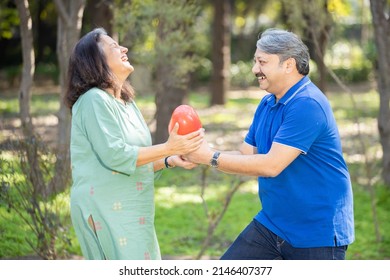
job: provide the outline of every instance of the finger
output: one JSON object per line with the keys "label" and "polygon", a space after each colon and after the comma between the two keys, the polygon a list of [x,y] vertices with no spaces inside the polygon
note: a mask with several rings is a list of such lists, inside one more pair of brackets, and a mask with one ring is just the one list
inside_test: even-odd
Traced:
{"label": "finger", "polygon": [[193,163],[186,165],[185,168],[188,169],[192,169],[198,166],[198,164],[194,163]]}
{"label": "finger", "polygon": [[172,130],[171,129],[171,133],[173,133],[177,134],[179,128],[179,124],[180,123],[176,122]]}
{"label": "finger", "polygon": [[184,161],[188,161],[188,157],[184,154],[179,156],[181,157],[180,158]]}
{"label": "finger", "polygon": [[204,134],[204,130],[205,132],[204,128],[201,128],[193,132],[187,134],[186,137],[187,139],[191,139],[197,137],[202,137],[203,139]]}

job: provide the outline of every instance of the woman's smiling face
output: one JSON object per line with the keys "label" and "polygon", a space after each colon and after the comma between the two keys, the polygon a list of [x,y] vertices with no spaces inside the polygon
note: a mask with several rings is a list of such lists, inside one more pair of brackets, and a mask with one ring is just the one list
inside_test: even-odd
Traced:
{"label": "woman's smiling face", "polygon": [[127,55],[128,49],[125,47],[120,46],[117,42],[107,35],[102,35],[99,43],[100,43],[106,58],[108,66],[112,72],[117,78],[121,80],[125,80],[134,70],[133,66],[129,63]]}

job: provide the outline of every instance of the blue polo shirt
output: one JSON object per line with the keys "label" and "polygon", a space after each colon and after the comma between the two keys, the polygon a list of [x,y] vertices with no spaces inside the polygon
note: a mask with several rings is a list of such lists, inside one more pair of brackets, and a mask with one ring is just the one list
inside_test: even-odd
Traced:
{"label": "blue polo shirt", "polygon": [[259,154],[267,154],[273,142],[293,147],[301,151],[300,155],[276,177],[258,177],[259,195],[262,208],[255,218],[263,225],[295,247],[301,248],[348,245],[354,241],[353,194],[348,169],[343,158],[339,133],[331,107],[325,95],[305,76],[296,84],[277,102],[274,95],[270,94],[265,96],[261,101],[256,111],[245,142],[257,148]]}

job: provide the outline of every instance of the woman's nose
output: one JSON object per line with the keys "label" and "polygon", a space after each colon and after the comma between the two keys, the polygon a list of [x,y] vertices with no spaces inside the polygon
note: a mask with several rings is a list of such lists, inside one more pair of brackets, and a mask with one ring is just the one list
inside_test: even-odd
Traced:
{"label": "woman's nose", "polygon": [[124,47],[120,47],[122,48],[122,52],[125,53],[129,52],[128,51],[128,48]]}

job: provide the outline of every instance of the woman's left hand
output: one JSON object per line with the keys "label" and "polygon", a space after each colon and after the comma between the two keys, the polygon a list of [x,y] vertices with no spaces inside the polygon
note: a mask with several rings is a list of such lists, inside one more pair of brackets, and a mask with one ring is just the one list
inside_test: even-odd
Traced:
{"label": "woman's left hand", "polygon": [[168,160],[169,160],[170,164],[170,165],[175,166],[181,167],[185,169],[192,169],[198,166],[198,164],[197,164],[185,159],[183,156],[173,155],[175,156],[170,156]]}

